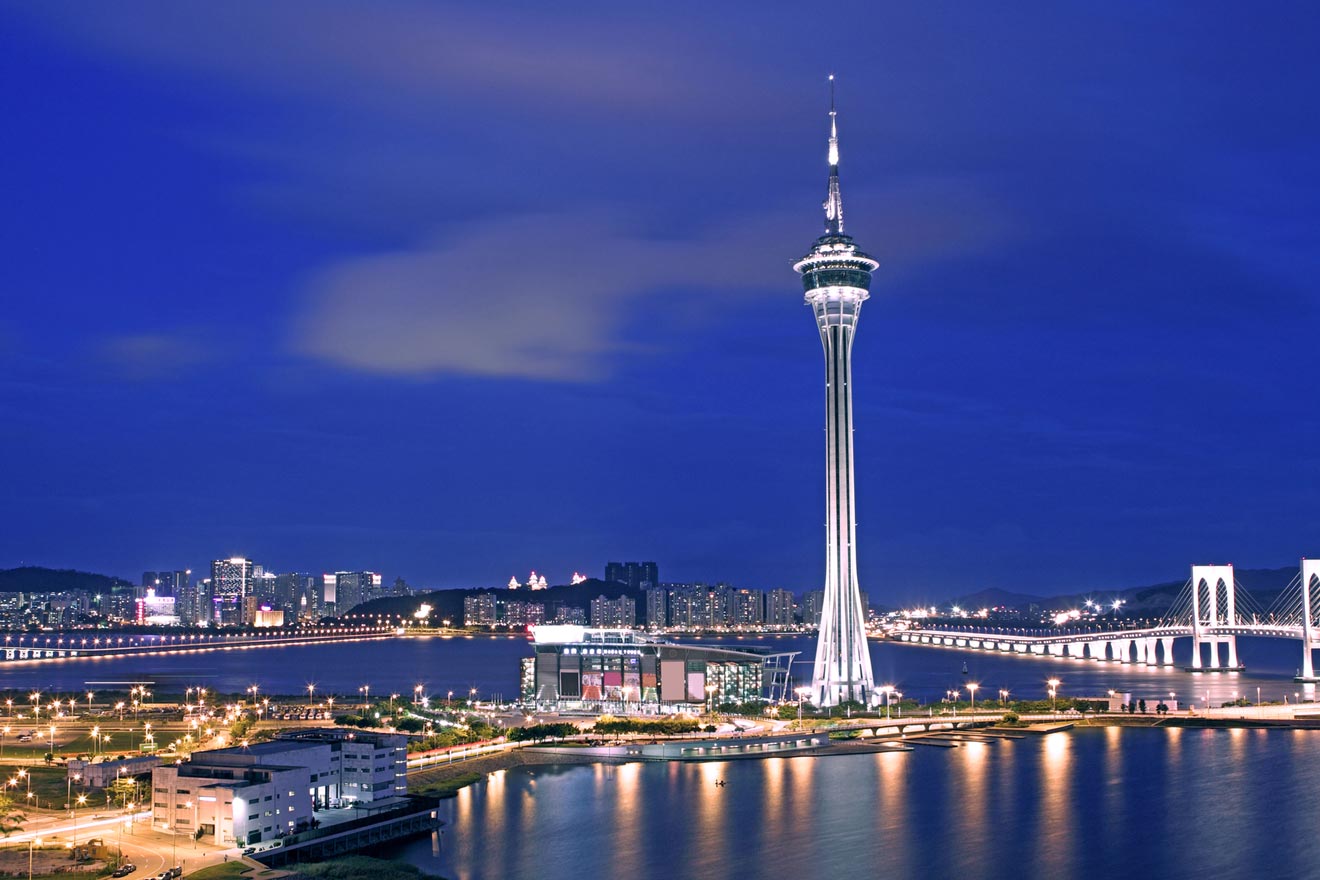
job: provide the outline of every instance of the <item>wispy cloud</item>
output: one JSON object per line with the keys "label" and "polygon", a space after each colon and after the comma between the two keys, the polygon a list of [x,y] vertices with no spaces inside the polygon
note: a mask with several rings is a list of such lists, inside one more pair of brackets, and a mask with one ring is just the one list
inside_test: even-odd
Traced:
{"label": "wispy cloud", "polygon": [[[60,3],[43,4],[20,10],[60,32],[129,58],[219,77],[264,92],[321,96],[338,104],[349,101],[415,115],[428,97],[512,100],[545,111],[571,108],[580,116],[607,110],[652,118],[657,114],[717,112],[725,102],[710,87],[712,73],[721,75],[723,82],[751,82],[751,74],[713,49],[697,57],[673,50],[677,40],[691,45],[690,27],[649,17],[596,16],[588,27],[557,10],[522,10],[513,16],[497,9],[424,2],[372,3],[353,0],[290,0],[275,4],[219,4],[183,6],[170,2],[143,2],[130,8]],[[768,104],[773,91],[762,78]]]}
{"label": "wispy cloud", "polygon": [[121,378],[137,381],[156,380],[179,376],[188,369],[211,360],[213,348],[187,336],[158,333],[145,333],[115,336],[104,340],[99,347],[99,357]]}
{"label": "wispy cloud", "polygon": [[[794,296],[789,261],[810,245],[799,214],[765,216],[702,231],[701,236],[679,240],[647,237],[624,217],[597,210],[517,217],[452,237],[433,239],[410,249],[347,260],[327,268],[310,281],[306,304],[295,326],[292,345],[297,352],[353,369],[382,374],[415,375],[454,373],[567,381],[608,379],[614,359],[645,351],[657,340],[632,338],[624,332],[633,308],[646,297],[678,292],[701,296],[712,321],[748,296]],[[885,251],[885,271],[892,280],[940,258],[978,251],[1011,233],[1012,224],[976,195],[941,182],[930,186],[908,186],[875,199],[885,207],[863,219]]]}

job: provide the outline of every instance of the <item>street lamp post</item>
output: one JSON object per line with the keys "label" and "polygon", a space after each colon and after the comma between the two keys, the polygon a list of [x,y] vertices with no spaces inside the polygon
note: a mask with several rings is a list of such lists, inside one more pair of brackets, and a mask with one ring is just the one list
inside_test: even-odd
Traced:
{"label": "street lamp post", "polygon": [[308,683],[307,688],[309,695],[309,709],[313,704],[313,695],[315,687],[315,683]]}
{"label": "street lamp post", "polygon": [[970,695],[970,712],[973,718],[975,717],[975,692],[979,687],[979,683],[970,683],[966,685]]}
{"label": "street lamp post", "polygon": [[34,845],[39,846],[43,843],[41,837],[37,837],[29,840],[29,880],[32,880],[33,874],[33,851]]}
{"label": "street lamp post", "polygon": [[1051,699],[1051,715],[1057,720],[1057,692],[1058,688],[1061,683],[1059,679],[1052,678],[1047,681],[1049,688],[1049,695]]}
{"label": "street lamp post", "polygon": [[72,833],[73,835],[73,846],[77,847],[77,807],[86,804],[87,798],[86,794],[80,794],[78,798],[74,801],[72,809],[73,827]]}
{"label": "street lamp post", "polygon": [[800,725],[803,718],[803,704],[805,699],[811,692],[811,688],[804,686],[796,689],[796,692],[798,696],[798,720]]}

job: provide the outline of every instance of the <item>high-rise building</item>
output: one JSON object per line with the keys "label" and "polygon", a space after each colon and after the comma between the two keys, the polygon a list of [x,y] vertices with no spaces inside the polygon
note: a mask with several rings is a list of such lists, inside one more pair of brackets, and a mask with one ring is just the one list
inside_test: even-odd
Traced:
{"label": "high-rise building", "polygon": [[464,626],[494,626],[498,621],[497,599],[493,593],[481,593],[464,597]]}
{"label": "high-rise building", "polygon": [[189,585],[191,570],[175,570],[173,571],[148,571],[143,573],[141,585],[145,588],[154,588],[157,596],[171,596],[178,597],[183,590]]}
{"label": "high-rise building", "polygon": [[853,239],[845,234],[839,177],[839,150],[831,74],[830,137],[828,151],[829,174],[825,210],[825,232],[815,242],[810,252],[793,266],[802,276],[806,303],[813,309],[824,350],[826,369],[826,558],[825,593],[812,681],[812,703],[831,707],[850,700],[868,704],[873,698],[874,682],[865,634],[865,614],[857,573],[853,422],[851,371],[852,343],[862,304],[869,296],[869,286],[878,262],[858,249]]}
{"label": "high-rise building", "polygon": [[224,560],[213,560],[211,568],[211,608],[208,617],[215,626],[234,626],[243,624],[245,600],[251,593],[253,588],[254,562],[244,558],[237,557]]}
{"label": "high-rise building", "polygon": [[764,622],[764,595],[760,590],[739,589],[730,591],[729,596],[729,621],[732,626],[747,628],[761,626]]}
{"label": "high-rise building", "polygon": [[676,628],[702,630],[728,627],[733,618],[733,589],[721,583],[714,586],[699,583],[695,584],[669,584],[669,626]]}
{"label": "high-rise building", "polygon": [[778,627],[790,627],[793,623],[793,614],[794,604],[793,595],[790,591],[783,589],[773,589],[766,594],[766,622],[769,626]]}
{"label": "high-rise building", "polygon": [[655,562],[608,562],[605,569],[605,580],[609,582],[626,584],[635,589],[647,589],[659,586],[658,567]]}
{"label": "high-rise building", "polygon": [[308,572],[279,574],[275,579],[272,607],[285,612],[286,619],[291,621],[296,619],[302,609],[305,596],[314,606],[315,580]]}
{"label": "high-rise building", "polygon": [[591,626],[598,628],[630,628],[636,625],[636,603],[631,597],[623,596],[611,600],[602,595],[595,599],[591,600],[590,613]]}
{"label": "high-rise building", "polygon": [[805,593],[802,608],[802,621],[804,625],[812,627],[820,627],[825,597],[825,590],[814,590]]}
{"label": "high-rise building", "polygon": [[657,587],[646,590],[646,623],[648,628],[655,629],[664,629],[667,625],[667,591]]}
{"label": "high-rise building", "polygon": [[[265,606],[271,608],[276,607],[276,595],[279,576],[271,572],[260,570],[254,572],[251,595],[256,599],[258,607]],[[244,621],[250,624],[251,620]]]}
{"label": "high-rise building", "polygon": [[512,627],[520,627],[537,626],[546,622],[545,604],[536,602],[510,601],[497,600],[497,608],[500,622]]}
{"label": "high-rise building", "polygon": [[342,572],[335,572],[335,614],[342,615],[351,612],[353,608],[379,596],[382,582],[382,575],[374,572]]}
{"label": "high-rise building", "polygon": [[191,582],[191,570],[175,570],[171,571],[145,571],[142,577],[142,588],[137,598],[145,598],[145,590],[152,589],[157,597],[174,597],[174,612],[182,623],[191,625],[196,623],[199,614],[196,599],[196,593]]}

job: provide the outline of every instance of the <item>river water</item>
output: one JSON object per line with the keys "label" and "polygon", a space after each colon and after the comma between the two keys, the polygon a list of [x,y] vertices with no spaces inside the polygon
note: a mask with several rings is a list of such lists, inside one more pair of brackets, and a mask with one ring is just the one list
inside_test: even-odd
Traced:
{"label": "river water", "polygon": [[[355,697],[365,684],[373,695],[409,694],[418,683],[435,698],[476,688],[484,700],[498,694],[512,700],[518,693],[518,661],[532,653],[524,637],[424,637],[324,644],[37,662],[7,662],[0,666],[0,690],[79,694],[87,690],[127,690],[132,682],[153,682],[156,695],[181,694],[186,687],[201,686],[218,693],[241,694],[254,683],[262,694],[304,695],[312,683],[317,696]],[[1154,703],[1174,692],[1182,706],[1192,699],[1217,704],[1239,695],[1255,701],[1258,687],[1264,700],[1314,696],[1314,686],[1293,685],[1292,679],[1300,660],[1300,648],[1296,642],[1255,638],[1238,641],[1246,673],[1187,673],[1178,668],[1157,668],[1061,658],[1042,658],[883,642],[870,643],[877,685],[893,683],[904,695],[925,702],[940,699],[948,689],[978,682],[980,699],[995,700],[1001,687],[1021,699],[1045,699],[1046,679],[1058,677],[1063,696],[1100,696],[1113,689]],[[809,679],[815,639],[788,635],[780,638],[702,638],[701,644],[762,645],[800,653],[794,675]]]}
{"label": "river water", "polygon": [[[1097,876],[1196,878],[1263,876],[1320,878],[1320,841],[1313,818],[1320,805],[1320,732],[1116,729],[1112,727],[944,750],[925,746],[909,753],[788,758],[727,763],[519,768],[496,774],[443,804],[444,833],[411,844],[402,855],[422,869],[455,879],[623,877],[629,880],[875,876],[1013,879]],[[0,690],[77,694],[151,681],[158,696],[196,686],[236,695],[255,682],[263,694],[304,694],[354,696],[367,684],[373,695],[408,694],[419,683],[435,698],[477,687],[482,697],[516,695],[518,660],[531,654],[524,638],[430,638],[0,665]],[[1291,682],[1301,650],[1292,642],[1245,638],[1238,644],[1248,672],[1206,674],[1059,658],[1039,658],[887,643],[871,644],[877,684],[891,683],[921,701],[938,700],[947,689],[976,681],[984,699],[1007,687],[1015,697],[1041,699],[1047,678],[1058,677],[1063,695],[1098,696],[1112,688],[1151,701],[1176,693],[1180,702],[1227,702],[1234,694],[1275,700],[1316,695]],[[813,640],[801,636],[741,641],[802,652],[798,676],[809,676]]]}
{"label": "river water", "polygon": [[1009,880],[1086,877],[1163,878],[1320,877],[1320,836],[1315,833],[1315,808],[1320,802],[1320,732],[1300,731],[1096,728],[951,749],[924,747],[907,753],[785,758],[704,764],[634,764],[617,766],[527,767],[498,772],[443,804],[444,831],[413,843],[398,857],[453,880],[624,878],[635,880],[831,878],[872,876]]}

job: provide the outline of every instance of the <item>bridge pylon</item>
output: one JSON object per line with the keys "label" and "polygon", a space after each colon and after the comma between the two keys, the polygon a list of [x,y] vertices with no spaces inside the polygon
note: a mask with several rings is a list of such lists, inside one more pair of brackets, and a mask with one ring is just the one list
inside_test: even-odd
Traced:
{"label": "bridge pylon", "polygon": [[[1241,668],[1237,655],[1235,635],[1223,635],[1213,631],[1218,627],[1239,625],[1236,604],[1236,585],[1232,564],[1222,565],[1192,565],[1191,588],[1192,663],[1189,669],[1198,671],[1237,670]],[[1201,645],[1210,645],[1210,662],[1208,667],[1203,665]],[[1221,665],[1219,647],[1222,642],[1227,645],[1227,665]]]}
{"label": "bridge pylon", "polygon": [[1302,664],[1295,680],[1302,682],[1313,682],[1320,681],[1316,676],[1313,661],[1313,651],[1317,646],[1315,642],[1317,629],[1313,616],[1316,604],[1312,600],[1313,593],[1320,592],[1320,559],[1312,559],[1302,558],[1300,568],[1301,620],[1302,630]]}

